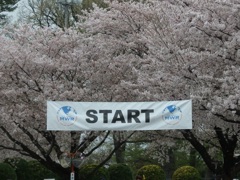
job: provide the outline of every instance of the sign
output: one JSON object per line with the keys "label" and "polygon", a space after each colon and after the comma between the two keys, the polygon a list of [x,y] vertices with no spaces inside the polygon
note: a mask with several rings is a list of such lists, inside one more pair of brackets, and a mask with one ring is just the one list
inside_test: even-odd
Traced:
{"label": "sign", "polygon": [[86,130],[92,131],[113,130],[145,130],[178,129],[192,129],[192,100],[183,100],[181,101],[150,102],[79,102],[57,101],[47,101],[47,130],[79,131]]}
{"label": "sign", "polygon": [[70,176],[70,180],[75,180],[75,173],[73,172],[71,172]]}

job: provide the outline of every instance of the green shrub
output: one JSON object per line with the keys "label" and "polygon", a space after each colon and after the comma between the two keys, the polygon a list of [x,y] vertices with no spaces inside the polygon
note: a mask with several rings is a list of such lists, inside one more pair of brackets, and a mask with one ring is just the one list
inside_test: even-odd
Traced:
{"label": "green shrub", "polygon": [[111,165],[108,169],[109,174],[110,178],[110,180],[130,180],[134,179],[132,177],[132,172],[130,168],[125,164],[113,164],[115,165]]}
{"label": "green shrub", "polygon": [[79,179],[82,180],[109,180],[109,175],[107,169],[104,167],[99,168],[96,172],[92,174],[92,171],[98,166],[94,164],[91,165],[86,165],[80,168],[79,173]]}
{"label": "green shrub", "polygon": [[5,163],[9,164],[13,169],[14,167],[17,176],[17,180],[32,180],[31,174],[30,173],[30,169],[28,165],[28,162],[26,160],[19,158],[8,158],[4,160],[4,164]]}
{"label": "green shrub", "polygon": [[32,180],[32,179],[29,166],[27,161],[22,159],[19,159],[19,160],[16,165],[16,169],[15,171],[17,175],[17,180]]}
{"label": "green shrub", "polygon": [[49,170],[39,162],[37,161],[29,161],[28,164],[30,169],[31,175],[32,176],[31,179],[38,180],[42,180],[48,178],[52,178],[59,179],[59,177],[51,171]]}
{"label": "green shrub", "polygon": [[159,166],[157,165],[146,165],[144,166],[138,170],[137,175],[138,176],[145,177],[145,180],[165,180],[166,178],[164,170]]}
{"label": "green shrub", "polygon": [[200,174],[197,169],[191,166],[183,166],[179,168],[173,173],[172,179],[175,180],[199,180],[201,179]]}
{"label": "green shrub", "polygon": [[12,180],[17,180],[17,176],[13,167],[12,168],[9,164],[5,163],[0,163],[0,176],[1,180],[7,180],[11,179]]}

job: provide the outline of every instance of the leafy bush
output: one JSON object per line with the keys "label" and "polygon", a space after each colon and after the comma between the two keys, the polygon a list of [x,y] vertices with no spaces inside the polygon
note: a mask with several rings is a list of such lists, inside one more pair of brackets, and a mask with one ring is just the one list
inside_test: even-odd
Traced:
{"label": "leafy bush", "polygon": [[113,164],[115,165],[111,165],[108,170],[110,178],[110,180],[130,180],[134,179],[132,177],[132,173],[130,167],[125,164]]}
{"label": "leafy bush", "polygon": [[13,167],[12,168],[9,164],[5,163],[0,163],[0,174],[1,180],[9,180],[9,179],[13,180],[17,180],[17,176]]}
{"label": "leafy bush", "polygon": [[42,180],[48,178],[52,178],[59,179],[59,177],[51,171],[47,169],[47,168],[37,161],[32,161],[28,162],[32,178],[30,179],[38,180]]}
{"label": "leafy bush", "polygon": [[92,174],[92,171],[98,166],[94,164],[91,165],[86,165],[80,168],[79,173],[79,179],[82,180],[109,180],[109,175],[107,169],[104,167],[99,168],[96,172]]}
{"label": "leafy bush", "polygon": [[17,162],[16,167],[16,171],[15,169],[17,176],[17,180],[32,180],[32,179],[29,166],[27,161],[25,160],[21,159]]}
{"label": "leafy bush", "polygon": [[16,174],[17,176],[17,180],[31,180],[32,178],[30,173],[30,169],[27,161],[23,159],[19,158],[8,158],[3,161],[8,164],[15,169]]}
{"label": "leafy bush", "polygon": [[141,176],[142,177],[146,179],[144,180],[165,180],[166,178],[164,170],[159,166],[157,165],[146,165],[144,166],[138,170],[137,175],[137,176]]}
{"label": "leafy bush", "polygon": [[179,168],[173,173],[173,175],[172,179],[175,180],[199,180],[201,179],[200,174],[197,169],[191,166],[183,166]]}

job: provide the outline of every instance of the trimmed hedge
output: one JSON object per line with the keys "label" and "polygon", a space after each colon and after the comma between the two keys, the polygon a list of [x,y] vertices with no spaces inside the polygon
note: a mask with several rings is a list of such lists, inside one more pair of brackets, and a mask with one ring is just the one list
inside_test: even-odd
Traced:
{"label": "trimmed hedge", "polygon": [[109,180],[109,176],[108,171],[105,167],[100,167],[95,173],[91,174],[93,170],[98,166],[94,164],[89,164],[91,165],[86,165],[80,168],[79,171],[79,179],[82,180]]}
{"label": "trimmed hedge", "polygon": [[110,176],[110,180],[131,180],[133,179],[132,174],[132,172],[130,168],[125,164],[113,164],[115,165],[111,165],[108,169],[109,175]]}
{"label": "trimmed hedge", "polygon": [[56,174],[49,170],[39,162],[37,161],[29,161],[28,164],[31,174],[31,179],[38,180],[42,180],[48,178],[52,178],[59,179],[59,178]]}
{"label": "trimmed hedge", "polygon": [[25,160],[21,159],[17,162],[16,166],[16,170],[15,171],[17,175],[17,180],[32,180],[31,174],[30,173],[30,169],[27,161]]}
{"label": "trimmed hedge", "polygon": [[138,176],[143,177],[143,180],[145,177],[145,180],[165,180],[166,178],[165,172],[164,171],[160,166],[156,165],[146,165],[144,166],[138,170],[137,175]]}
{"label": "trimmed hedge", "polygon": [[200,180],[201,178],[200,174],[197,169],[191,166],[183,166],[179,168],[173,173],[172,180]]}
{"label": "trimmed hedge", "polygon": [[17,176],[13,167],[12,168],[9,164],[5,163],[0,163],[0,176],[1,180],[7,180],[11,179],[12,180],[17,180]]}
{"label": "trimmed hedge", "polygon": [[6,163],[10,165],[13,169],[15,169],[16,174],[17,176],[17,180],[32,180],[32,179],[29,166],[27,161],[23,159],[19,158],[6,158],[4,161],[4,163]]}

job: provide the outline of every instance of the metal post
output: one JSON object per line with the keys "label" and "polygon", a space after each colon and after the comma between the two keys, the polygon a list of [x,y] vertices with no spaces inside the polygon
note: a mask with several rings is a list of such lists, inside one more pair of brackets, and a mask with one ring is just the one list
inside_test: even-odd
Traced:
{"label": "metal post", "polygon": [[75,175],[74,168],[73,159],[75,155],[75,153],[70,153],[71,162],[70,160],[71,165],[71,169],[70,180],[75,180]]}
{"label": "metal post", "polygon": [[75,175],[74,168],[73,159],[75,155],[74,153],[70,153],[70,156],[71,160],[70,158],[71,162],[70,160],[71,165],[71,169],[70,180],[75,180]]}

